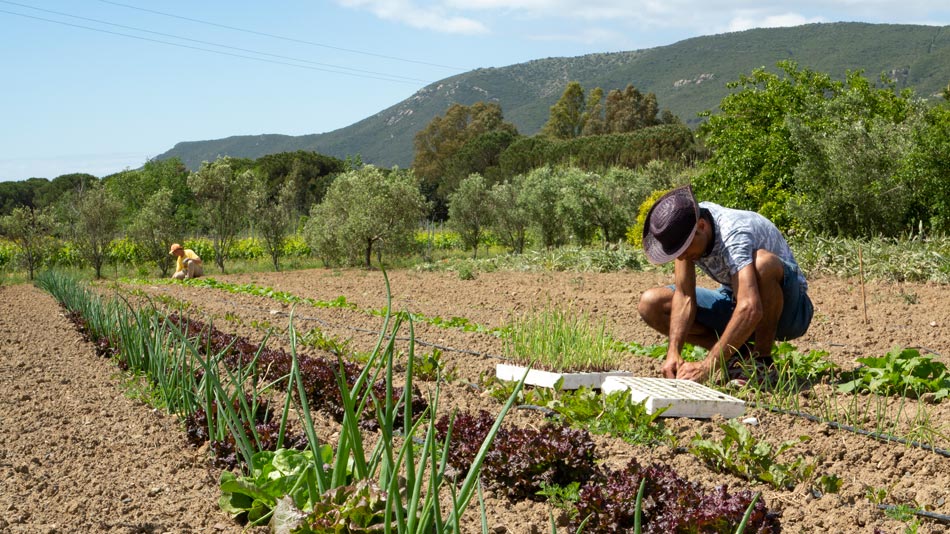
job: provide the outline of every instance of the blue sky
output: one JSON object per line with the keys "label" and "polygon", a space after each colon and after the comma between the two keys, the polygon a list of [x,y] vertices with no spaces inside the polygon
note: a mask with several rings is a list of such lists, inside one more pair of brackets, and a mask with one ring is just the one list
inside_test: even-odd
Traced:
{"label": "blue sky", "polygon": [[140,166],[148,159],[169,150],[176,142],[268,133],[295,135],[327,132],[347,126],[399,102],[431,82],[475,68],[504,66],[540,58],[641,49],[671,44],[686,38],[761,27],[790,26],[813,22],[851,21],[940,25],[950,25],[950,3],[945,1],[833,0],[798,2],[719,0],[353,0],[196,1],[94,0],[0,0],[0,181],[85,172],[98,176]]}

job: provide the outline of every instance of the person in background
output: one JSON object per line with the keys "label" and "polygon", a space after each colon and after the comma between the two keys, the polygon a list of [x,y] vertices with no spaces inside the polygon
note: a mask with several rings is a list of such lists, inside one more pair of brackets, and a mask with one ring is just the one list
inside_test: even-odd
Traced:
{"label": "person in background", "polygon": [[[813,305],[807,293],[807,283],[785,238],[773,223],[758,213],[731,209],[709,202],[697,203],[690,185],[674,189],[660,198],[649,211],[643,229],[643,250],[651,263],[660,265],[674,260],[674,285],[645,290],[639,301],[638,312],[648,325],[669,338],[669,346],[662,370],[664,377],[701,381],[711,378],[718,369],[725,369],[727,380],[741,385],[754,375],[767,380],[774,374],[771,355],[773,341],[798,338],[808,330],[813,314]],[[702,361],[686,362],[680,353],[687,342],[708,349],[708,356]],[[721,285],[718,289],[696,288],[696,266]]]}
{"label": "person in background", "polygon": [[172,276],[173,279],[188,279],[198,277],[203,275],[202,259],[192,250],[183,248],[178,242],[171,245],[169,254],[177,257],[176,271]]}

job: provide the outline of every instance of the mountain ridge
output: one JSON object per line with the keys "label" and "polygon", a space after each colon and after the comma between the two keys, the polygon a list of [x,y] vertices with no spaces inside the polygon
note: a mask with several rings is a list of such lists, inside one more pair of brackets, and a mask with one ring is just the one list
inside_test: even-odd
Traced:
{"label": "mountain ridge", "polygon": [[550,106],[556,102],[569,81],[579,81],[586,91],[600,86],[605,92],[632,84],[643,93],[655,92],[661,109],[669,109],[692,127],[701,122],[698,113],[714,109],[729,92],[726,84],[759,67],[775,72],[778,61],[789,59],[804,67],[843,79],[847,71],[863,70],[865,76],[875,81],[884,73],[893,78],[898,88],[912,87],[921,98],[935,96],[950,80],[950,26],[932,26],[841,22],[809,24],[797,27],[758,29],[689,38],[669,45],[631,51],[589,54],[575,57],[542,58],[503,67],[479,68],[431,83],[404,100],[348,126],[324,133],[295,136],[280,134],[239,135],[212,140],[180,142],[156,159],[179,157],[191,170],[220,156],[256,158],[277,152],[308,150],[340,158],[359,154],[364,162],[386,167],[411,165],[413,136],[436,116],[443,114],[452,103],[470,105],[480,101],[500,103],[506,120],[514,124],[522,135],[535,135],[547,119]]}

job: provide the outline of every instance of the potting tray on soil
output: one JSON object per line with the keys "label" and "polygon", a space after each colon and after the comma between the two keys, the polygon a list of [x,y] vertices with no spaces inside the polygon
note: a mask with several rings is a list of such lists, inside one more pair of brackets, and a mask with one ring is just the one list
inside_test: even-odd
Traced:
{"label": "potting tray on soil", "polygon": [[669,407],[660,417],[676,417],[709,418],[718,413],[727,419],[741,416],[745,410],[744,401],[698,383],[686,380],[643,377],[607,377],[602,384],[602,392],[607,393],[626,390],[630,392],[631,398],[634,402],[643,402],[647,412],[651,414],[665,407]]}
{"label": "potting tray on soil", "polygon": [[606,378],[612,376],[621,377],[625,376],[630,377],[633,373],[622,371],[592,372],[555,372],[536,369],[529,370],[525,366],[506,364],[497,364],[496,369],[496,377],[501,380],[512,381],[519,381],[528,371],[525,384],[535,386],[552,388],[561,380],[561,390],[572,390],[584,387],[599,389]]}

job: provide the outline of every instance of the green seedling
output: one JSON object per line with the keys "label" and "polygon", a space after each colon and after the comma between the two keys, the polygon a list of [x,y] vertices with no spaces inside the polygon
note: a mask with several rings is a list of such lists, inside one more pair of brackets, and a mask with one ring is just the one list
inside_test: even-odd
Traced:
{"label": "green seedling", "polygon": [[840,490],[843,482],[841,478],[833,474],[827,474],[819,477],[815,482],[816,489],[821,494],[837,494]]}
{"label": "green seedling", "polygon": [[879,488],[868,486],[865,489],[865,496],[872,504],[879,505],[883,503],[887,498],[889,491],[887,488]]}
{"label": "green seedling", "polygon": [[416,357],[414,364],[417,378],[428,381],[441,380],[447,382],[451,382],[457,379],[458,375],[455,366],[446,369],[446,363],[442,356],[442,351],[438,349],[434,349],[431,353],[422,354]]}
{"label": "green seedling", "polygon": [[605,320],[596,325],[584,314],[575,314],[568,310],[555,308],[526,314],[518,320],[514,321],[504,339],[504,352],[507,357],[518,364],[559,372],[600,371],[616,370],[622,357],[613,347],[614,343],[607,332]]}
{"label": "green seedling", "polygon": [[313,328],[300,337],[300,344],[314,349],[327,351],[337,356],[343,356],[347,354],[350,340],[341,341],[335,337],[327,334],[319,328]]}
{"label": "green seedling", "polygon": [[620,391],[605,395],[589,388],[581,388],[577,390],[562,392],[555,401],[548,403],[548,407],[556,412],[558,417],[571,426],[586,429],[593,434],[608,434],[634,444],[653,444],[668,441],[670,434],[659,419],[664,410],[659,410],[651,414],[647,413],[644,403],[637,403],[632,401],[628,392]]}
{"label": "green seedling", "polygon": [[792,488],[800,481],[808,479],[815,469],[815,464],[806,462],[801,456],[789,463],[781,463],[776,458],[797,444],[810,440],[809,436],[802,436],[796,440],[787,440],[774,448],[767,442],[757,440],[743,424],[735,420],[719,426],[726,433],[721,441],[707,440],[697,436],[691,443],[690,451],[714,469],[721,472],[729,472],[748,480],[758,480],[769,484],[776,488]]}
{"label": "green seedling", "polygon": [[580,486],[579,482],[574,481],[566,486],[562,486],[555,484],[541,483],[541,490],[537,492],[537,495],[544,497],[547,502],[564,513],[571,517],[575,516],[577,512],[574,506],[579,497]]}

